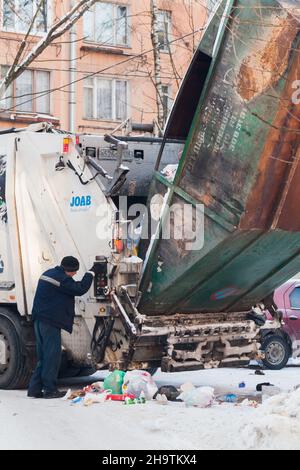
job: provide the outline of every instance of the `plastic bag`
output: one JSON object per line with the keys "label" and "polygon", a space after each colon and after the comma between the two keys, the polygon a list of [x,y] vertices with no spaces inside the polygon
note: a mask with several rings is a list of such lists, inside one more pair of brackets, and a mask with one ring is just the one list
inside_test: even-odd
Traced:
{"label": "plastic bag", "polygon": [[163,386],[159,388],[158,392],[155,394],[154,399],[156,399],[158,395],[163,396],[165,396],[168,402],[169,401],[176,402],[180,393],[177,389],[177,388],[171,385],[166,385],[168,386]]}
{"label": "plastic bag", "polygon": [[125,372],[117,370],[110,374],[109,375],[105,380],[104,383],[104,389],[107,390],[111,390],[111,394],[117,395],[122,394],[122,386],[124,381],[125,373]]}
{"label": "plastic bag", "polygon": [[195,388],[182,393],[178,398],[179,399],[185,402],[186,406],[193,406],[201,408],[206,408],[212,405],[214,398],[214,389],[210,387],[203,387],[199,388]]}
{"label": "plastic bag", "polygon": [[123,393],[127,393],[132,394],[136,396],[136,398],[140,398],[142,391],[147,401],[148,400],[151,400],[157,392],[158,388],[151,375],[151,374],[145,371],[138,370],[134,370],[126,373],[124,380],[123,389]]}
{"label": "plastic bag", "polygon": [[168,405],[169,403],[168,398],[164,394],[162,395],[158,393],[155,395],[155,399],[158,404],[163,405]]}
{"label": "plastic bag", "polygon": [[106,402],[109,391],[108,389],[106,392],[100,393],[94,394],[96,393],[87,393],[83,400],[83,402],[85,406],[89,406],[93,404],[102,404]]}

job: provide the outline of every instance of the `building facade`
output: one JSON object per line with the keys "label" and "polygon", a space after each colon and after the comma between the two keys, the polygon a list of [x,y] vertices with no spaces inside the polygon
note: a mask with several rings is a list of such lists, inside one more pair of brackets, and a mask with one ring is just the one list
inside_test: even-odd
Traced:
{"label": "building facade", "polygon": [[[71,30],[51,44],[13,84],[0,101],[0,128],[17,127],[40,121],[50,121],[60,128],[75,132],[99,133],[108,132],[126,124],[127,131],[133,127],[143,132],[150,129],[157,120],[157,88],[155,84],[153,47],[151,39],[151,23],[150,0],[98,1]],[[206,21],[207,13],[204,3],[197,0],[159,0],[158,37],[160,48],[162,92],[161,97],[166,118],[201,35],[199,31]],[[66,14],[72,4],[72,0],[45,0],[42,7],[37,11],[38,0],[1,0],[0,29],[0,61],[2,77],[13,62],[30,24],[34,21],[23,56],[42,39],[50,25]]]}

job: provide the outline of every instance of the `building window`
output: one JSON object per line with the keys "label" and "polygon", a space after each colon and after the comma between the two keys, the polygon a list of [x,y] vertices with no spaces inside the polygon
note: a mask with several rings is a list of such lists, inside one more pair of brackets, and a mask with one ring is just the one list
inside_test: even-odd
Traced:
{"label": "building window", "polygon": [[84,117],[87,119],[110,120],[117,120],[124,121],[127,117],[128,89],[128,83],[125,81],[114,79],[102,79],[95,77],[97,78],[90,78],[85,80],[84,87]]}
{"label": "building window", "polygon": [[166,122],[171,111],[173,103],[172,94],[171,96],[172,90],[172,89],[170,85],[163,85],[162,87],[162,91],[163,95],[162,97],[164,113],[164,121]]}
{"label": "building window", "polygon": [[164,11],[160,10],[158,16],[158,37],[160,48],[161,51],[165,51],[166,53],[169,49],[169,46],[171,39],[172,22],[171,17],[171,12],[168,11]]}
{"label": "building window", "polygon": [[31,25],[38,9],[39,9],[32,29],[32,33],[42,33],[47,31],[48,25],[48,7],[49,1],[47,0],[25,0],[2,0],[2,26],[5,30],[17,32],[26,33]]}
{"label": "building window", "polygon": [[3,4],[3,14],[2,25],[5,30],[27,33],[28,30],[32,22],[38,7],[39,9],[32,30],[33,33],[42,33],[47,31],[48,25],[48,8],[49,4],[48,0],[41,1],[39,0],[2,0]]}
{"label": "building window", "polygon": [[[45,114],[50,114],[50,93],[47,92],[50,90],[50,72],[38,70],[25,70],[7,90],[4,97],[0,102],[0,108],[4,110],[6,109],[12,112],[25,112]],[[7,66],[1,66],[1,76],[4,77],[7,72],[8,68]]]}
{"label": "building window", "polygon": [[104,45],[123,46],[127,46],[129,42],[128,7],[123,5],[119,5],[111,3],[97,2],[84,16],[84,35],[85,39]]}

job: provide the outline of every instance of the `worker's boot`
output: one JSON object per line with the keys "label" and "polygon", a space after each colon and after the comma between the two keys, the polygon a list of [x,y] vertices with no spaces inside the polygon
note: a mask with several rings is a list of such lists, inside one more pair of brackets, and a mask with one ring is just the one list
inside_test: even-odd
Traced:
{"label": "worker's boot", "polygon": [[28,392],[27,397],[28,395],[28,398],[40,399],[44,398],[44,396],[43,392],[33,393]]}
{"label": "worker's boot", "polygon": [[56,391],[50,392],[44,392],[43,397],[45,399],[58,399],[63,398],[66,394],[66,392],[61,391],[57,390]]}

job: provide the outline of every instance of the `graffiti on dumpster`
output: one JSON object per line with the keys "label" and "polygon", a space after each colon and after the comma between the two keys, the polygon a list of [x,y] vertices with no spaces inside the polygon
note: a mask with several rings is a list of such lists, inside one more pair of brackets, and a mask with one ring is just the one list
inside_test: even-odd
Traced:
{"label": "graffiti on dumpster", "polygon": [[214,301],[221,301],[229,297],[233,297],[241,294],[241,289],[235,286],[231,286],[216,292],[211,295],[211,300]]}

